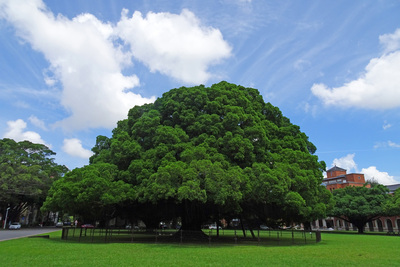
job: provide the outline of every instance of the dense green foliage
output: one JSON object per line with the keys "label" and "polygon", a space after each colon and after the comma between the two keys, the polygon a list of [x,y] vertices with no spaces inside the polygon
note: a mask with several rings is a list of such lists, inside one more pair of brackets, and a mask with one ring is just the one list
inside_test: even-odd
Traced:
{"label": "dense green foliage", "polygon": [[400,213],[400,188],[396,189],[393,194],[385,204],[384,209],[385,213],[389,215],[399,215]]}
{"label": "dense green foliage", "polygon": [[122,202],[129,198],[132,190],[130,186],[122,181],[115,181],[116,166],[105,163],[100,163],[78,168],[68,173],[62,178],[54,183],[43,206],[42,210],[55,210],[71,214],[82,215],[86,221],[92,222],[96,220],[111,218],[115,210],[112,205]]}
{"label": "dense green foliage", "polygon": [[360,187],[349,186],[344,188],[334,190],[333,192],[334,200],[336,203],[334,207],[329,214],[351,223],[357,227],[359,233],[363,233],[366,223],[371,222],[381,216],[386,215],[385,206],[390,196],[387,194],[388,190],[385,186],[378,184],[372,184],[370,189],[366,186]]}
{"label": "dense green foliage", "polygon": [[[26,204],[36,204],[40,206],[44,200],[50,187],[54,181],[58,179],[66,173],[68,169],[64,166],[56,164],[53,157],[56,154],[46,146],[41,144],[35,144],[28,141],[16,142],[11,139],[0,139],[0,207],[5,207],[9,205],[14,209]],[[18,217],[18,214],[13,215]]]}
{"label": "dense green foliage", "polygon": [[[203,86],[170,90],[152,104],[136,106],[129,111],[127,119],[118,122],[118,126],[114,129],[112,139],[101,135],[97,139],[90,162],[95,169],[100,164],[107,163],[115,166],[112,179],[130,185],[134,193],[120,199],[123,209],[119,208],[120,214],[134,213],[148,224],[153,220],[156,226],[159,221],[181,217],[184,229],[200,229],[201,224],[211,219],[240,217],[249,222],[255,220],[264,221],[308,221],[325,216],[332,195],[321,185],[324,163],[320,163],[314,153],[316,149],[299,127],[291,123],[289,119],[283,116],[279,109],[264,101],[256,89],[246,88],[225,82],[221,82],[208,88]],[[60,200],[49,194],[49,206],[56,207]],[[61,181],[55,185],[53,195],[62,188]],[[68,182],[68,175],[63,181]],[[95,201],[101,201],[101,197]]]}

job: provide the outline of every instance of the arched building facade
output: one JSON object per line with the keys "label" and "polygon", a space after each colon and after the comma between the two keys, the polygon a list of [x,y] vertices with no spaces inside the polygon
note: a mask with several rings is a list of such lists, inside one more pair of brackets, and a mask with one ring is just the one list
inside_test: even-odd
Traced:
{"label": "arched building facade", "polygon": [[[339,188],[343,188],[349,186],[364,186],[365,182],[364,174],[360,173],[353,173],[347,174],[347,170],[335,166],[327,171],[327,177],[323,181],[323,185],[325,185],[328,190],[332,192],[334,190]],[[400,216],[394,216],[390,217],[380,217],[369,223],[365,227],[364,231],[366,232],[370,231],[377,232],[400,232]],[[347,222],[342,219],[334,217],[328,217],[328,218],[317,220],[312,222],[312,226],[313,230],[357,230],[357,228],[350,223]],[[400,184],[388,185],[389,193],[393,193],[396,189],[400,187]],[[371,187],[368,184],[367,187]]]}

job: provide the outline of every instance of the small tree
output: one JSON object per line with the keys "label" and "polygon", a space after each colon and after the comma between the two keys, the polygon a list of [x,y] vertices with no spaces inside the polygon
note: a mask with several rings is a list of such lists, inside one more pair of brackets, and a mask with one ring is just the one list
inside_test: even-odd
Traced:
{"label": "small tree", "polygon": [[35,144],[29,141],[25,141],[17,142],[11,139],[0,139],[0,208],[3,207],[3,215],[8,204],[12,207],[9,213],[10,218],[17,220],[20,215],[27,207],[31,206],[40,207],[42,204],[52,183],[64,175],[68,170],[66,166],[56,164],[53,157],[56,153],[51,150],[46,146],[42,144]]}
{"label": "small tree", "polygon": [[360,187],[355,187],[351,186],[339,189],[333,191],[334,200],[336,204],[329,213],[330,216],[337,217],[351,223],[357,227],[359,233],[363,233],[366,223],[370,222],[378,218],[378,217],[386,215],[384,207],[389,197],[387,188],[380,184],[372,184],[370,189],[366,186]]}

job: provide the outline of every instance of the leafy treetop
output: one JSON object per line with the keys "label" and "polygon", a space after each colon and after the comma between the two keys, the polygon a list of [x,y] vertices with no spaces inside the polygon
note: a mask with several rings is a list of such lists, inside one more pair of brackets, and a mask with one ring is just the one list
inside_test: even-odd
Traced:
{"label": "leafy treetop", "polygon": [[350,186],[343,188],[334,190],[333,194],[336,205],[329,211],[329,215],[340,218],[355,225],[358,229],[358,233],[363,233],[366,223],[371,222],[378,217],[386,215],[385,206],[390,198],[387,187],[383,186],[384,185],[373,183],[375,184],[370,184],[371,188],[367,187],[366,185],[362,187],[356,187]]}
{"label": "leafy treetop", "polygon": [[[189,88],[183,87],[166,92],[152,104],[136,106],[129,111],[127,119],[118,122],[112,137],[98,136],[93,150],[94,154],[90,159],[91,164],[109,163],[116,166],[115,178],[131,185],[134,195],[130,200],[140,211],[144,207],[158,208],[157,216],[154,220],[160,220],[175,216],[181,217],[184,229],[199,229],[201,223],[211,218],[241,216],[246,219],[298,221],[311,220],[325,215],[326,208],[330,205],[331,194],[322,186],[322,170],[326,167],[314,154],[316,148],[298,126],[292,124],[289,119],[283,116],[279,109],[264,101],[258,90],[223,82],[207,87],[202,85]],[[164,212],[158,207],[168,207]]]}

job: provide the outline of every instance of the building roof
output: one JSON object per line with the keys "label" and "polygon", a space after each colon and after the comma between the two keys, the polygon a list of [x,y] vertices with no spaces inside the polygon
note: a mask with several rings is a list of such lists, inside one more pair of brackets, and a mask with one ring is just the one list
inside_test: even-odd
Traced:
{"label": "building roof", "polygon": [[337,176],[328,178],[324,178],[323,181],[336,180],[337,179],[346,178],[346,175],[341,175]]}
{"label": "building roof", "polygon": [[338,167],[335,165],[335,166],[328,170],[327,171],[327,172],[334,171],[342,171],[346,172],[348,170]]}
{"label": "building roof", "polygon": [[392,185],[387,185],[385,186],[389,189],[389,193],[393,193],[396,189],[400,188],[400,184],[394,184]]}

